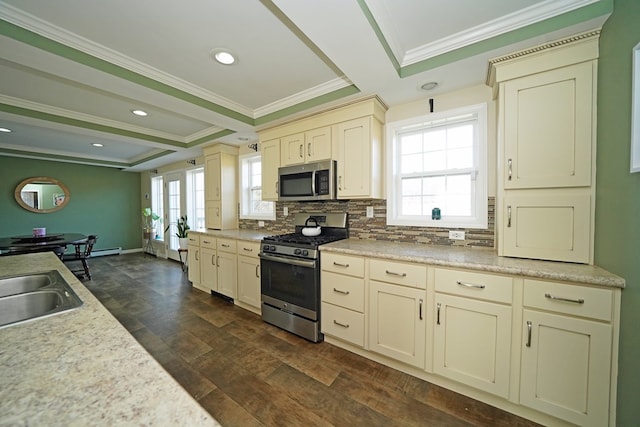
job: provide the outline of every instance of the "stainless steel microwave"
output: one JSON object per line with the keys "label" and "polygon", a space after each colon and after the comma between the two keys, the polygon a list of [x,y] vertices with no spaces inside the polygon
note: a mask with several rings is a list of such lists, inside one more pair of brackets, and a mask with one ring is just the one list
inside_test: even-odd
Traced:
{"label": "stainless steel microwave", "polygon": [[336,162],[332,160],[313,163],[309,163],[278,168],[278,201],[301,201],[332,200],[336,198]]}

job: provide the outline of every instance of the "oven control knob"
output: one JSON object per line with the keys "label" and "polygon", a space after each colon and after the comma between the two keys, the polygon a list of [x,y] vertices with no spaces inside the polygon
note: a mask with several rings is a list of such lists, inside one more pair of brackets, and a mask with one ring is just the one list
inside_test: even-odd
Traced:
{"label": "oven control knob", "polygon": [[276,250],[276,246],[275,245],[271,245],[269,248],[269,250],[274,251]]}
{"label": "oven control knob", "polygon": [[302,252],[302,250],[300,249],[295,249],[294,252],[295,255],[300,255]]}
{"label": "oven control knob", "polygon": [[308,250],[303,250],[302,253],[303,256],[308,256],[309,252],[308,254]]}

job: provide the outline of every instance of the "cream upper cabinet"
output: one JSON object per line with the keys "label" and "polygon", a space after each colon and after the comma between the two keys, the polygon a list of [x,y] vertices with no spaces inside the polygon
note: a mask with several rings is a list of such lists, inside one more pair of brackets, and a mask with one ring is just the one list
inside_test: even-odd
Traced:
{"label": "cream upper cabinet", "polygon": [[262,200],[277,201],[278,197],[278,169],[280,166],[280,138],[261,142],[262,184]]}
{"label": "cream upper cabinet", "polygon": [[331,158],[331,126],[315,129],[309,131],[286,136],[281,139],[281,165],[286,166],[323,160],[327,160]]}
{"label": "cream upper cabinet", "polygon": [[444,269],[435,269],[435,292],[434,311],[435,315],[434,348],[434,372],[454,380],[505,398],[509,398],[512,312],[512,279],[507,277]]}
{"label": "cream upper cabinet", "polygon": [[382,124],[373,116],[368,116],[337,124],[337,174],[338,198],[350,199],[355,198],[382,198]]}
{"label": "cream upper cabinet", "polygon": [[609,426],[610,394],[612,390],[612,330],[613,290],[533,280],[524,280],[524,307],[522,321],[523,334],[520,394],[520,403],[527,406],[581,426]]}
{"label": "cream upper cabinet", "polygon": [[585,62],[540,73],[505,82],[503,87],[504,95],[503,107],[504,111],[504,189],[526,188],[545,188],[590,186],[592,177],[591,171],[593,135],[594,101],[593,89],[595,68],[592,62]]}
{"label": "cream upper cabinet", "polygon": [[237,162],[237,147],[233,147],[222,144],[218,144],[204,149],[205,159],[205,223],[207,228],[214,229],[238,229]]}
{"label": "cream upper cabinet", "polygon": [[263,200],[277,200],[277,167],[327,160],[336,160],[338,171],[338,198],[384,198],[382,154],[382,127],[384,122],[386,107],[378,98],[373,97],[315,114],[311,116],[259,132],[262,149],[263,163]]}
{"label": "cream upper cabinet", "polygon": [[497,203],[498,255],[593,264],[595,198],[596,106],[598,31],[587,35],[550,43],[530,51],[520,52],[491,61],[489,80],[498,99],[498,159],[499,165]]}

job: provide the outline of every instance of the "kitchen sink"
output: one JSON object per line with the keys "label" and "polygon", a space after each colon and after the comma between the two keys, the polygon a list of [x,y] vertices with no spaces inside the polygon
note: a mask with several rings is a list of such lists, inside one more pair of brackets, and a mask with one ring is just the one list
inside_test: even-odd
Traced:
{"label": "kitchen sink", "polygon": [[0,328],[26,321],[46,317],[80,307],[83,303],[70,286],[55,269],[46,272],[7,277],[0,277]]}

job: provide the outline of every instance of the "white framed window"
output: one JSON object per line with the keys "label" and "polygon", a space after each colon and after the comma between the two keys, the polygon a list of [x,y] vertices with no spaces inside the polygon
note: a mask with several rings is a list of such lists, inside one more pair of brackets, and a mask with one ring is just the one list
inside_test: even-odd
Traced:
{"label": "white framed window", "polygon": [[[388,177],[387,224],[392,225],[445,227],[458,228],[487,228],[487,108],[485,103],[413,118],[387,124],[387,165]],[[432,214],[435,209],[439,209],[441,219],[435,219]]]}
{"label": "white framed window", "polygon": [[205,221],[205,179],[204,168],[201,168],[186,170],[186,199],[188,223],[191,229],[201,229],[206,228]]}
{"label": "white framed window", "polygon": [[262,196],[261,184],[262,178],[261,156],[259,153],[253,154],[240,156],[239,160],[240,166],[240,183],[241,187],[240,208],[240,218],[244,219],[275,220],[275,202],[263,201]]}

